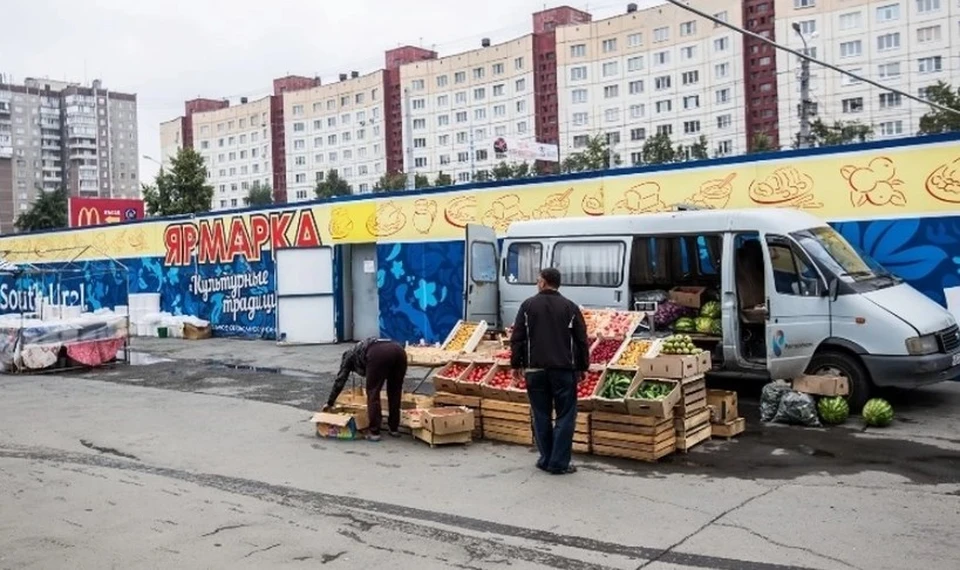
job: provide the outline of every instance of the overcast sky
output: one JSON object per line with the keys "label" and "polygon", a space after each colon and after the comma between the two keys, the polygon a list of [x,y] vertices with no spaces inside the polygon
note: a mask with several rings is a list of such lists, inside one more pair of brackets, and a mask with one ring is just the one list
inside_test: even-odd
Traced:
{"label": "overcast sky", "polygon": [[[159,156],[159,123],[183,114],[183,101],[197,96],[237,99],[241,96],[258,97],[270,92],[272,79],[288,74],[320,75],[324,83],[334,82],[339,73],[354,70],[364,74],[383,67],[383,51],[406,43],[435,49],[443,56],[478,47],[483,36],[497,43],[531,32],[533,12],[558,5],[537,0],[487,0],[475,3],[446,0],[101,0],[92,3],[73,0],[1,0],[4,25],[0,38],[0,72],[20,83],[26,77],[40,77],[88,83],[99,77],[108,89],[138,93],[140,154]],[[589,4],[578,0],[566,4],[589,11],[598,19],[624,11],[629,0],[597,0]],[[142,180],[151,179],[157,166],[141,159]],[[641,7],[662,2],[640,0]]]}

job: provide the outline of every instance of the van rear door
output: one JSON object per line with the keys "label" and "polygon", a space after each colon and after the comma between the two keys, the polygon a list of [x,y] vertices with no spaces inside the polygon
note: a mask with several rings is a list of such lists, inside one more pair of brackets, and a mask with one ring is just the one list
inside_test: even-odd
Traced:
{"label": "van rear door", "polygon": [[464,319],[475,322],[484,320],[492,327],[498,328],[499,302],[498,286],[499,270],[499,259],[497,237],[494,229],[476,224],[468,224],[466,228],[464,294]]}

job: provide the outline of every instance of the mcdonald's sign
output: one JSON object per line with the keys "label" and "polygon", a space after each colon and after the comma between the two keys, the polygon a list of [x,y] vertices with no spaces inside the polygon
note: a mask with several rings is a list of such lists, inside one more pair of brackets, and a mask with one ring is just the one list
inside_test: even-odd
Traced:
{"label": "mcdonald's sign", "polygon": [[116,199],[71,197],[69,201],[69,215],[70,227],[85,227],[144,219],[144,204],[142,200],[136,199]]}

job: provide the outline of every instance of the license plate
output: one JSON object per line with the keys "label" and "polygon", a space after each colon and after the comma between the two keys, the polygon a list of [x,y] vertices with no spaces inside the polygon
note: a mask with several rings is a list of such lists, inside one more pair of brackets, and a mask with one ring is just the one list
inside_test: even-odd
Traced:
{"label": "license plate", "polygon": [[952,360],[952,366],[955,366],[960,365],[960,353],[958,353],[953,355]]}

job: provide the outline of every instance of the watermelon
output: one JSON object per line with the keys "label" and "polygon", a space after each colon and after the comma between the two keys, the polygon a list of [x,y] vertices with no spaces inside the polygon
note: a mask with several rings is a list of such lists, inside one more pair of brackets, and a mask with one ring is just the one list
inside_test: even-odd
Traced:
{"label": "watermelon", "polygon": [[688,317],[684,317],[679,319],[674,323],[673,328],[676,332],[695,332],[696,328],[696,324],[694,319]]}
{"label": "watermelon", "polygon": [[703,334],[708,334],[712,331],[713,325],[713,319],[708,317],[699,317],[695,319],[695,324],[696,332]]}
{"label": "watermelon", "polygon": [[708,301],[702,305],[700,312],[700,317],[707,317],[713,319],[719,318],[721,315],[721,307],[718,301]]}
{"label": "watermelon", "polygon": [[867,425],[873,427],[884,427],[888,425],[892,422],[894,415],[893,408],[886,400],[875,398],[867,401],[862,410],[862,417]]}
{"label": "watermelon", "polygon": [[714,319],[712,323],[710,334],[714,336],[723,337],[722,319]]}
{"label": "watermelon", "polygon": [[825,424],[838,425],[844,423],[849,415],[849,406],[845,398],[838,396],[821,398],[818,403],[818,413]]}

